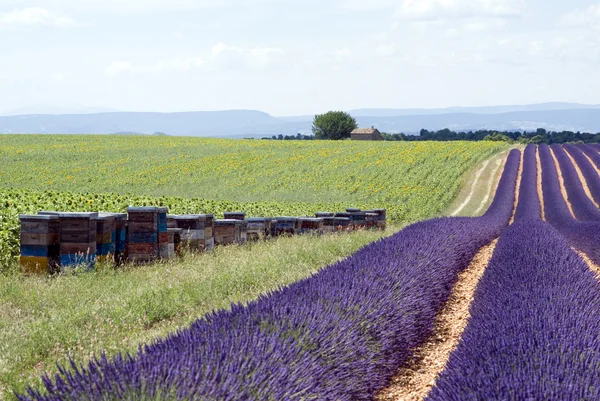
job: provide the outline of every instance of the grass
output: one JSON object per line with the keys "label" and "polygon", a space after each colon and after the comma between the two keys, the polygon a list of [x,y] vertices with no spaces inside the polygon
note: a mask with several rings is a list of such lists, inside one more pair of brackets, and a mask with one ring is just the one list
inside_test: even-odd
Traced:
{"label": "grass", "polygon": [[507,147],[500,142],[420,142],[282,141],[240,140],[201,138],[88,135],[3,135],[0,145],[0,186],[64,192],[134,194],[138,196],[173,196],[191,199],[244,202],[278,202],[295,211],[294,204],[343,204],[361,207],[386,207],[393,219],[425,218],[439,213],[456,195],[462,175],[479,162]]}
{"label": "grass", "polygon": [[[174,213],[204,212],[217,214],[228,209],[244,209],[252,215],[269,214],[310,214],[318,209],[337,210],[347,206],[387,207],[390,218],[399,225],[438,215],[452,202],[462,184],[462,177],[478,163],[507,147],[496,142],[409,143],[374,143],[306,141],[250,141],[192,138],[107,136],[3,135],[0,145],[0,195],[0,272],[3,259],[13,265],[18,248],[18,213],[34,213],[42,209],[119,211],[132,203],[169,205]],[[140,345],[172,332],[216,309],[227,308],[233,302],[247,302],[268,291],[306,277],[394,230],[390,228],[386,233],[371,231],[323,237],[301,236],[243,246],[224,247],[203,255],[189,255],[184,260],[116,271],[107,269],[50,279],[8,274],[0,277],[0,398],[12,398],[12,391],[23,391],[27,385],[41,386],[40,374],[56,372],[55,363],[66,364],[68,356],[82,363],[105,351],[111,356],[120,351],[133,351]]]}
{"label": "grass", "polygon": [[309,276],[325,266],[346,257],[365,245],[395,231],[391,227],[387,232],[367,231],[336,235],[291,237],[241,246],[221,247],[207,254],[186,256],[184,260],[122,270],[102,269],[93,273],[82,273],[50,279],[19,276],[0,276],[0,397],[12,399],[12,391],[23,391],[27,385],[41,386],[40,374],[54,371],[56,363],[66,364],[69,356],[79,363],[98,355],[103,350],[112,355],[119,351],[135,351],[138,346],[185,326],[213,310],[227,308],[233,302],[247,302],[266,292]]}

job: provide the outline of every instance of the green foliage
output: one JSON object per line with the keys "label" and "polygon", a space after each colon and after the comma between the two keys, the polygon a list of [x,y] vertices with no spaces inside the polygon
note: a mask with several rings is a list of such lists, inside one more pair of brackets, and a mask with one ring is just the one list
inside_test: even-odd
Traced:
{"label": "green foliage", "polygon": [[80,364],[105,351],[110,357],[119,351],[135,352],[139,344],[145,344],[171,333],[214,310],[228,308],[231,303],[247,302],[266,292],[288,284],[313,274],[323,267],[348,256],[367,244],[394,232],[391,228],[388,232],[366,231],[336,235],[291,237],[241,246],[220,247],[209,253],[201,255],[187,255],[183,260],[115,271],[111,269],[101,269],[94,272],[60,276],[52,279],[12,275],[0,277],[0,398],[13,399],[12,390],[24,391],[26,385],[41,386],[40,376],[44,373],[56,373],[56,362],[66,366],[70,357]]}
{"label": "green foliage", "polygon": [[317,211],[340,211],[348,207],[387,208],[390,221],[403,222],[414,221],[436,215],[448,205],[457,192],[462,175],[476,163],[503,148],[504,144],[491,142],[471,143],[463,142],[441,143],[372,142],[368,144],[346,141],[339,143],[320,141],[250,141],[167,137],[111,136],[53,136],[5,135],[0,146],[0,233],[0,271],[14,270],[19,252],[19,227],[18,214],[35,213],[42,210],[123,212],[130,205],[167,205],[172,213],[213,213],[220,217],[225,210],[245,210],[250,216],[311,215]]}
{"label": "green foliage", "polygon": [[358,127],[355,119],[347,113],[342,111],[331,111],[324,114],[318,115],[315,116],[313,121],[312,130],[317,139],[328,139],[337,140],[349,138],[352,131]]}
{"label": "green foliage", "polygon": [[514,144],[514,140],[506,135],[500,134],[502,133],[495,132],[494,134],[488,135],[482,140],[487,141],[505,142],[510,144]]}

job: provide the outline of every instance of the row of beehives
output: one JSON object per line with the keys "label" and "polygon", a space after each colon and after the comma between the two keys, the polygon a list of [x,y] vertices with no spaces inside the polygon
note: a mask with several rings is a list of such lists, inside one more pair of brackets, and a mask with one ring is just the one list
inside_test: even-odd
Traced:
{"label": "row of beehives", "polygon": [[183,215],[168,215],[167,207],[129,207],[126,213],[92,213],[40,212],[36,215],[21,215],[21,265],[24,271],[30,273],[54,273],[67,268],[82,265],[93,268],[97,262],[109,262],[120,265],[126,262],[141,263],[173,258],[185,249],[194,252],[200,252],[211,249],[216,245],[243,244],[248,241],[259,240],[277,236],[309,233],[320,234],[331,232],[373,228],[386,229],[386,209],[365,211],[350,209],[343,213],[316,213],[314,217],[246,218],[245,213],[237,212],[225,212],[225,219],[217,220],[211,214]]}

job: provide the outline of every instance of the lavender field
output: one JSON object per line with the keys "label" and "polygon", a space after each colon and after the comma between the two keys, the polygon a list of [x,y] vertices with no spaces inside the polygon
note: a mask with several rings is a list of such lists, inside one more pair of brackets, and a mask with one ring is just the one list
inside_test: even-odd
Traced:
{"label": "lavender field", "polygon": [[[45,389],[33,388],[17,396],[22,400],[142,400],[366,400],[381,399],[478,400],[496,399],[517,400],[555,399],[559,400],[600,399],[600,225],[600,149],[586,145],[530,145],[522,151],[511,150],[491,206],[483,216],[441,218],[415,223],[394,235],[364,247],[349,258],[333,264],[314,275],[256,299],[250,303],[215,312],[172,335],[141,347],[137,353],[110,358],[101,356],[86,365],[62,366],[58,375],[44,378]],[[491,243],[494,251],[480,278],[470,284],[472,291],[468,316],[454,316],[465,321],[458,337],[431,341],[440,331],[438,315],[453,298],[457,284],[480,250]],[[428,370],[418,362],[426,344],[434,350],[444,342],[451,345],[447,358],[438,361],[441,367],[420,397],[407,397],[410,391],[401,379],[406,370]],[[386,397],[382,392],[393,385],[397,388]]]}

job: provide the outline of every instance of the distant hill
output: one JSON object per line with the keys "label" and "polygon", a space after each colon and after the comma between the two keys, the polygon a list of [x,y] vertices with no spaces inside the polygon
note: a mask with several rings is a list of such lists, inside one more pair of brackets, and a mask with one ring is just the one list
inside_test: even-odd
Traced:
{"label": "distant hill", "polygon": [[[205,136],[238,138],[247,137],[259,137],[283,134],[310,133],[313,116],[275,117],[261,111],[249,110],[230,110],[224,111],[181,112],[177,113],[119,112],[84,114],[64,114],[54,115],[40,114],[9,116],[0,116],[0,133],[33,133],[104,134],[124,133],[153,134],[157,132],[178,136]],[[436,130],[447,128],[457,131],[486,129],[531,131],[540,128],[556,131],[600,132],[600,106],[584,106],[568,103],[549,103],[540,105],[434,109],[366,109],[350,111],[361,127],[375,126],[381,131],[390,133],[401,132],[408,134],[418,133],[421,129]]]}
{"label": "distant hill", "polygon": [[587,105],[576,103],[551,102],[546,103],[527,105],[486,106],[480,107],[454,107],[431,109],[425,109],[421,108],[409,109],[373,108],[350,110],[349,113],[356,117],[362,117],[366,116],[373,117],[386,117],[401,116],[424,115],[452,114],[463,113],[486,114],[497,114],[514,112],[537,111],[562,110],[585,109],[600,109],[600,105]]}

